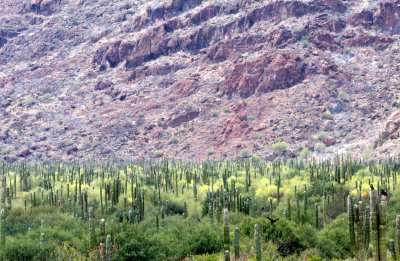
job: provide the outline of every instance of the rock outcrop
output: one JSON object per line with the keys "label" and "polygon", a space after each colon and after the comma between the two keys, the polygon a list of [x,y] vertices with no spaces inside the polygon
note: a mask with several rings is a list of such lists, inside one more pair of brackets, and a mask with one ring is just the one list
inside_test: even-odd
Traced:
{"label": "rock outcrop", "polygon": [[221,89],[222,92],[230,96],[236,92],[241,98],[246,98],[256,93],[260,94],[273,91],[279,89],[283,89],[288,88],[298,83],[304,79],[305,65],[297,54],[283,51],[273,56],[269,55],[265,55],[253,61],[238,63],[227,78]]}
{"label": "rock outcrop", "polygon": [[37,14],[48,15],[50,15],[56,12],[59,8],[62,0],[31,0],[30,8],[30,12],[31,11]]}
{"label": "rock outcrop", "polygon": [[378,10],[375,12],[374,17],[374,25],[375,25],[379,26],[382,30],[391,34],[399,34],[400,32],[400,1],[398,0],[383,0],[380,4]]}

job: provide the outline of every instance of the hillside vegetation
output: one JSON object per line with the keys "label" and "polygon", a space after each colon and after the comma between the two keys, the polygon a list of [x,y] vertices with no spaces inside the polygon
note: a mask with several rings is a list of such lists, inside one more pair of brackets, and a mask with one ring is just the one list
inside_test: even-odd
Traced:
{"label": "hillside vegetation", "polygon": [[1,177],[0,250],[3,260],[272,260],[393,260],[399,255],[400,211],[397,177],[399,164],[390,160],[385,163],[371,163],[338,157],[335,161],[293,161],[266,163],[256,158],[241,162],[233,161],[192,163],[177,161],[87,164],[3,164]]}

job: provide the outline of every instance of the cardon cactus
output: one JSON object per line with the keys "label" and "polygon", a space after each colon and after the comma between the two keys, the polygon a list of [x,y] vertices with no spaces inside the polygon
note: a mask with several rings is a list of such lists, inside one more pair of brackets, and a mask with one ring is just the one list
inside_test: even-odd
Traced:
{"label": "cardon cactus", "polygon": [[379,215],[378,198],[378,194],[376,190],[371,190],[370,193],[370,222],[371,230],[372,244],[372,248],[374,260],[379,261],[380,256],[379,253]]}
{"label": "cardon cactus", "polygon": [[226,208],[224,208],[224,248],[225,250],[229,250],[230,246],[229,227],[229,216],[228,209]]}
{"label": "cardon cactus", "polygon": [[41,233],[40,236],[40,247],[43,248],[44,248],[45,244],[45,233]]}
{"label": "cardon cactus", "polygon": [[106,240],[106,251],[105,260],[107,261],[111,261],[112,255],[112,245],[111,236],[109,235],[107,235]]}
{"label": "cardon cactus", "polygon": [[5,235],[6,219],[6,212],[4,208],[2,208],[0,214],[0,245],[3,246],[5,245]]}
{"label": "cardon cactus", "polygon": [[386,261],[387,259],[386,239],[387,223],[387,217],[386,212],[387,204],[386,197],[382,195],[382,199],[381,202],[379,206],[379,260],[382,261]]}
{"label": "cardon cactus", "polygon": [[357,239],[356,241],[357,251],[358,249],[361,253],[364,246],[364,242],[365,238],[364,231],[364,221],[365,219],[363,203],[360,201],[355,207],[355,218],[357,234]]}
{"label": "cardon cactus", "polygon": [[94,223],[93,212],[93,208],[91,207],[89,207],[88,214],[89,232],[89,246],[92,247],[95,245],[95,230]]}
{"label": "cardon cactus", "polygon": [[365,217],[364,222],[365,220],[364,233],[364,249],[367,250],[368,250],[370,242],[371,227],[370,226],[370,210],[369,206],[366,206],[365,209]]}
{"label": "cardon cactus", "polygon": [[240,253],[240,239],[239,228],[237,227],[235,227],[234,242],[235,258],[235,259],[239,259]]}
{"label": "cardon cactus", "polygon": [[350,238],[350,243],[353,247],[355,244],[355,237],[354,218],[354,207],[352,201],[351,195],[348,195],[347,199],[347,203],[348,221],[348,226]]}
{"label": "cardon cactus", "polygon": [[224,260],[226,261],[230,261],[230,255],[229,250],[226,250],[224,254]]}
{"label": "cardon cactus", "polygon": [[256,257],[256,261],[260,261],[262,260],[261,243],[260,227],[259,224],[255,224],[254,227],[254,233],[255,247]]}
{"label": "cardon cactus", "polygon": [[98,240],[102,243],[105,243],[105,219],[101,219],[100,222],[100,240]]}
{"label": "cardon cactus", "polygon": [[397,257],[395,249],[395,243],[393,239],[390,239],[389,250],[391,254],[391,256],[393,260],[397,260]]}
{"label": "cardon cactus", "polygon": [[396,218],[396,230],[397,244],[397,248],[399,252],[400,250],[400,215],[397,215]]}
{"label": "cardon cactus", "polygon": [[319,217],[319,213],[320,211],[319,210],[320,208],[318,203],[316,203],[315,206],[315,224],[317,229],[321,228],[320,227]]}
{"label": "cardon cactus", "polygon": [[6,207],[6,175],[2,175],[1,178],[1,185],[0,196],[1,204],[0,206],[2,209]]}
{"label": "cardon cactus", "polygon": [[159,230],[159,213],[160,212],[156,211],[156,228],[158,232]]}

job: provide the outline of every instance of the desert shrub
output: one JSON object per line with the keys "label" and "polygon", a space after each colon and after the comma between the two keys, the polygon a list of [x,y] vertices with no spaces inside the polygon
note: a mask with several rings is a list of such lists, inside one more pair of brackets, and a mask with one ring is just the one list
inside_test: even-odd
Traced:
{"label": "desert shrub", "polygon": [[44,247],[40,247],[39,238],[36,240],[27,239],[26,237],[17,237],[15,238],[11,238],[7,239],[5,246],[3,250],[3,254],[6,260],[51,260],[51,258],[54,254],[54,245],[46,243]]}
{"label": "desert shrub", "polygon": [[158,237],[154,237],[150,235],[143,231],[138,230],[136,226],[125,226],[124,229],[116,233],[115,240],[117,247],[117,251],[113,256],[113,260],[141,260],[145,261],[156,260],[165,260],[169,253],[169,249]]}
{"label": "desert shrub", "polygon": [[210,254],[221,251],[223,248],[223,244],[222,231],[219,227],[215,227],[211,226],[208,222],[204,222],[197,226],[189,236],[188,240],[189,244],[189,249],[191,253],[197,255],[206,254]]}
{"label": "desert shrub", "polygon": [[317,152],[324,152],[326,148],[326,145],[325,144],[321,142],[317,142],[314,147],[314,150]]}
{"label": "desert shrub", "polygon": [[30,107],[31,106],[37,103],[36,102],[36,101],[34,97],[30,95],[24,97],[22,102],[24,106]]}
{"label": "desert shrub", "polygon": [[170,141],[168,142],[171,144],[177,144],[178,142],[178,141],[177,137],[172,137]]}
{"label": "desert shrub", "polygon": [[179,204],[174,202],[168,201],[164,206],[164,208],[165,214],[170,215],[177,215],[175,214],[182,215],[184,213],[185,209],[183,204]]}
{"label": "desert shrub", "polygon": [[271,241],[278,246],[278,251],[282,256],[286,256],[298,253],[304,248],[299,238],[295,234],[287,221],[283,219],[278,220],[277,222],[273,224],[268,220],[263,218],[254,219],[246,216],[241,224],[240,231],[247,236],[252,237],[254,232],[254,225],[259,224],[261,228],[262,236],[266,241]]}
{"label": "desert shrub", "polygon": [[328,133],[324,131],[320,131],[319,133],[318,131],[316,138],[321,141],[325,141],[329,136],[329,133]]}
{"label": "desert shrub", "polygon": [[325,258],[337,258],[344,259],[350,256],[351,252],[350,245],[350,241],[347,229],[347,214],[342,214],[330,224],[328,225],[317,234],[317,238],[316,245]]}
{"label": "desert shrub", "polygon": [[155,152],[154,150],[154,156],[158,158],[163,156],[163,154],[160,150],[156,150]]}
{"label": "desert shrub", "polygon": [[272,148],[274,152],[279,152],[277,153],[281,152],[282,153],[287,151],[289,144],[283,141],[279,141],[277,142],[272,145]]}
{"label": "desert shrub", "polygon": [[211,116],[214,117],[218,117],[219,113],[217,110],[212,110],[211,112]]}
{"label": "desert shrub", "polygon": [[348,101],[349,99],[347,93],[342,91],[339,91],[338,95],[338,99],[342,101]]}
{"label": "desert shrub", "polygon": [[246,149],[242,150],[240,152],[240,157],[243,158],[248,158],[252,156],[250,155],[252,155],[250,151]]}
{"label": "desert shrub", "polygon": [[307,148],[303,148],[301,152],[299,153],[299,157],[302,159],[307,159],[309,155],[309,149]]}
{"label": "desert shrub", "polygon": [[329,120],[333,119],[333,117],[332,113],[328,110],[324,112],[322,116],[323,119],[328,119]]}

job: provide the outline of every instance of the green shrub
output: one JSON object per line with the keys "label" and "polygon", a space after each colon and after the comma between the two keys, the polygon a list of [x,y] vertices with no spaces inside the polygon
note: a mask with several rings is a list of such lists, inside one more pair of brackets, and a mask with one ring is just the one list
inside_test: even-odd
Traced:
{"label": "green shrub", "polygon": [[246,149],[242,150],[241,149],[239,156],[242,158],[248,158],[252,156],[252,155],[250,151]]}
{"label": "green shrub", "polygon": [[339,91],[338,95],[338,99],[342,101],[348,101],[349,98],[348,97],[347,93],[342,91]]}
{"label": "green shrub", "polygon": [[324,112],[322,116],[323,119],[329,119],[329,120],[333,119],[333,117],[332,113],[328,110]]}
{"label": "green shrub", "polygon": [[211,116],[214,117],[218,117],[219,113],[217,110],[212,110],[211,112]]}
{"label": "green shrub", "polygon": [[168,201],[164,207],[165,214],[170,215],[177,215],[175,214],[181,215],[183,214],[185,210],[184,211],[184,206],[183,204],[181,205],[177,203]]}
{"label": "green shrub", "polygon": [[273,151],[275,152],[282,153],[286,152],[289,146],[289,144],[283,141],[279,141],[275,143],[272,146]]}
{"label": "green shrub", "polygon": [[299,153],[299,157],[302,159],[307,159],[309,155],[309,149],[307,148],[303,148],[301,152]]}
{"label": "green shrub", "polygon": [[315,144],[314,149],[316,152],[324,152],[326,148],[326,145],[324,143],[320,142],[319,142]]}
{"label": "green shrub", "polygon": [[317,238],[316,245],[325,258],[337,258],[344,259],[349,256],[351,256],[350,241],[347,228],[347,224],[348,220],[346,214],[342,214],[330,224],[318,233]]}
{"label": "green shrub", "polygon": [[156,150],[155,152],[154,150],[154,156],[158,158],[162,157],[163,155],[163,154],[160,150]]}
{"label": "green shrub", "polygon": [[178,142],[178,141],[177,137],[172,137],[169,143],[172,144],[177,144]]}
{"label": "green shrub", "polygon": [[8,238],[5,246],[3,250],[3,254],[6,260],[36,260],[40,261],[45,260],[51,260],[51,258],[54,254],[54,247],[52,244],[48,244],[43,248],[40,247],[39,241],[39,237],[35,240],[31,240],[25,237],[19,237],[15,238]]}
{"label": "green shrub", "polygon": [[32,96],[30,95],[28,95],[24,97],[23,100],[23,105],[28,107],[33,106],[36,102],[35,98]]}
{"label": "green shrub", "polygon": [[318,140],[323,141],[324,141],[329,138],[329,133],[328,133],[324,131],[320,131],[319,133],[318,131],[317,138]]}
{"label": "green shrub", "polygon": [[117,234],[115,240],[118,248],[116,252],[113,256],[113,260],[140,260],[144,261],[157,260],[165,260],[169,252],[169,248],[157,237],[153,237],[144,232],[140,231],[134,226],[127,226]]}
{"label": "green shrub", "polygon": [[190,235],[188,239],[189,245],[189,249],[191,253],[197,255],[206,254],[210,254],[218,252],[223,249],[223,245],[222,230],[218,227],[213,227],[207,222],[203,222],[203,223],[195,227],[193,231]]}

